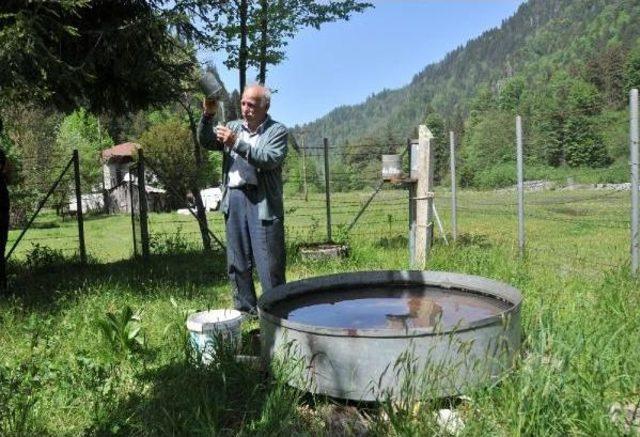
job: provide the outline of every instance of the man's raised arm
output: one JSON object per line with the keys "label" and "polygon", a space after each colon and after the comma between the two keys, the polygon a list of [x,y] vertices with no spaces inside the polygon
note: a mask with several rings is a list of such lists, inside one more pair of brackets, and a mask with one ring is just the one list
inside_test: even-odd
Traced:
{"label": "man's raised arm", "polygon": [[199,122],[197,129],[198,140],[201,147],[210,150],[223,150],[223,144],[217,140],[214,128],[216,122],[215,117],[217,106],[217,101],[212,99],[205,99],[203,101],[203,114]]}

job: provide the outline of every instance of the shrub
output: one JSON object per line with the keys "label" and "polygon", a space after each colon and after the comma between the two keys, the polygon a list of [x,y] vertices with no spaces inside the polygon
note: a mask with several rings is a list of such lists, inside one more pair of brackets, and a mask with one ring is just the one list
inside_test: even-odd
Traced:
{"label": "shrub", "polygon": [[157,254],[164,254],[168,255],[173,254],[182,254],[195,250],[194,244],[186,240],[185,236],[182,232],[182,227],[179,226],[174,234],[170,234],[159,236],[151,235],[150,240],[150,248],[152,253]]}
{"label": "shrub", "polygon": [[501,163],[477,173],[474,179],[474,185],[480,188],[495,188],[513,185],[517,182],[516,173],[516,168],[515,163]]}
{"label": "shrub", "polygon": [[67,261],[62,251],[58,249],[53,249],[47,246],[43,246],[36,243],[26,255],[26,265],[28,270],[35,270],[63,264]]}

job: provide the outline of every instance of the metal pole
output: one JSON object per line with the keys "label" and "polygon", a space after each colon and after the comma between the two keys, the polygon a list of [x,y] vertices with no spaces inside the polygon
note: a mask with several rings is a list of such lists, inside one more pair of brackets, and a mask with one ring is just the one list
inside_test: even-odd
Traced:
{"label": "metal pole", "polygon": [[350,224],[347,229],[347,233],[350,232],[371,202],[381,189],[385,182],[384,180],[381,180],[375,188],[373,193],[361,208],[355,217]]}
{"label": "metal pole", "polygon": [[80,260],[81,264],[86,264],[86,251],[84,233],[84,228],[81,193],[81,185],[79,161],[79,154],[77,149],[73,149],[73,153],[75,186],[75,190],[77,209],[77,217],[79,244]]}
{"label": "metal pole", "polygon": [[456,175],[455,152],[455,136],[453,131],[450,131],[450,162],[451,184],[451,228],[452,238],[455,243],[457,236],[457,210]]}
{"label": "metal pole", "polygon": [[50,188],[44,198],[39,204],[36,210],[23,230],[5,257],[5,260],[8,260],[25,234],[27,232],[31,225],[50,196],[55,190],[66,173],[74,161],[73,156],[69,161],[64,169],[58,178]]}
{"label": "metal pole", "polygon": [[438,226],[439,231],[446,245],[449,245],[447,237],[438,214],[436,209],[435,200],[434,200],[432,204],[432,211],[435,219]]}
{"label": "metal pole", "polygon": [[301,146],[302,158],[302,171],[303,185],[304,199],[306,203],[308,200],[308,188],[307,184],[306,163],[306,151],[305,147],[306,133],[304,130],[302,133],[302,142]]}
{"label": "metal pole", "polygon": [[518,209],[518,232],[519,254],[520,258],[524,257],[525,249],[525,238],[524,215],[524,192],[523,169],[523,153],[522,130],[522,123],[521,116],[517,116],[516,119],[517,154],[517,187]]}
{"label": "metal pole", "polygon": [[328,139],[324,137],[323,141],[324,145],[324,159],[325,181],[326,212],[327,216],[327,241],[332,243],[331,224],[331,201],[330,196],[329,165],[329,152]]}
{"label": "metal pole", "polygon": [[640,201],[639,184],[640,180],[639,167],[640,163],[638,137],[638,89],[632,89],[630,93],[630,133],[631,189],[631,249],[631,272],[635,277],[638,273],[640,258],[639,250],[640,246],[639,224],[640,218],[639,205]]}
{"label": "metal pole", "polygon": [[141,250],[143,258],[148,258],[150,251],[148,227],[148,216],[145,175],[144,156],[142,149],[138,149],[138,189],[139,199],[140,222],[141,244]]}

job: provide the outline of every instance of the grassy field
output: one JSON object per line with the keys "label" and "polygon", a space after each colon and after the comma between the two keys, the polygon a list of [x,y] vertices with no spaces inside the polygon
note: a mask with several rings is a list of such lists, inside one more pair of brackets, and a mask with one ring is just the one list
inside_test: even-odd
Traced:
{"label": "grassy field", "polygon": [[[147,263],[132,259],[131,220],[128,216],[90,217],[85,224],[87,245],[92,262],[84,267],[69,263],[78,243],[74,221],[61,222],[52,214],[44,215],[26,235],[11,266],[10,285],[16,294],[0,301],[0,435],[166,435],[280,435],[286,433],[298,435],[441,435],[433,413],[444,406],[455,405],[465,424],[463,435],[624,435],[625,425],[609,418],[612,404],[635,405],[640,399],[640,284],[629,276],[629,192],[559,191],[527,194],[527,251],[525,259],[518,260],[515,193],[507,192],[462,192],[459,197],[457,244],[445,245],[439,232],[427,268],[475,274],[508,282],[523,290],[523,348],[513,369],[496,385],[472,391],[467,401],[412,398],[402,402],[359,406],[305,395],[287,386],[280,371],[268,377],[247,365],[235,363],[223,350],[216,366],[195,366],[185,347],[184,318],[192,310],[231,306],[222,253],[202,254],[192,218],[173,214],[151,214],[150,223],[154,255]],[[345,231],[369,192],[336,194],[332,198],[333,238],[350,244],[352,250],[347,260],[326,262],[304,261],[297,256],[297,245],[326,239],[324,195],[313,194],[308,201],[287,197],[288,280],[355,270],[408,268],[406,190],[382,190],[349,235]],[[448,234],[450,212],[448,192],[437,193],[436,206]],[[223,239],[223,223],[219,214],[210,214],[210,225],[215,234]],[[246,340],[255,324],[244,326]]]}

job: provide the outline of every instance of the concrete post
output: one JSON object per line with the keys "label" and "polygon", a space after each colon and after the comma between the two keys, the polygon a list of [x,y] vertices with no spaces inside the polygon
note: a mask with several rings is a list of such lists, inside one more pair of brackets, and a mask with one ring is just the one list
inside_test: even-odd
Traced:
{"label": "concrete post", "polygon": [[420,269],[424,269],[427,258],[431,248],[433,233],[433,193],[432,189],[433,185],[433,171],[432,148],[431,143],[433,135],[426,125],[419,125],[419,146],[418,150],[419,168],[419,176],[416,185],[416,194],[414,198],[416,202],[416,226],[414,267]]}

